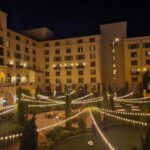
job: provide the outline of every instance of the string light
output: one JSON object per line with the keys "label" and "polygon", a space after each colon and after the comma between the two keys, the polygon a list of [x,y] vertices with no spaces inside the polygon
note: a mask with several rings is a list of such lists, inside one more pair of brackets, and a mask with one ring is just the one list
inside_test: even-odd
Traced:
{"label": "string light", "polygon": [[[71,93],[67,94],[69,96],[75,93],[77,91],[73,90]],[[67,96],[65,95],[64,96],[60,96],[56,97],[59,99],[64,98]]]}
{"label": "string light", "polygon": [[15,105],[11,105],[7,106],[0,106],[0,111],[8,109],[15,107]]}
{"label": "string light", "polygon": [[10,109],[0,113],[0,116],[6,114],[7,114],[15,110],[15,108],[12,108]]}
{"label": "string light", "polygon": [[19,134],[13,134],[5,136],[0,137],[0,141],[5,141],[18,138],[22,136],[22,133],[17,133]]}
{"label": "string light", "polygon": [[64,120],[58,122],[54,124],[45,126],[41,128],[38,128],[37,131],[39,132],[44,131],[50,128],[52,128],[64,123],[77,117],[83,113],[87,111],[87,108],[84,109],[80,112]]}
{"label": "string light", "polygon": [[134,92],[132,92],[123,96],[118,97],[114,97],[114,98],[119,99],[125,98],[130,96],[134,94]]}
{"label": "string light", "polygon": [[35,103],[40,103],[47,104],[51,104],[53,102],[47,102],[41,101],[37,100],[39,101],[34,100],[24,99],[22,99],[22,101]]}
{"label": "string light", "polygon": [[94,94],[92,93],[89,94],[84,96],[73,100],[74,101],[78,101],[88,97]]}
{"label": "string light", "polygon": [[119,114],[124,115],[135,116],[139,116],[150,117],[150,113],[142,113],[128,112],[114,111],[113,110],[105,109],[94,107],[92,107],[92,110],[99,110],[104,111],[110,113]]}
{"label": "string light", "polygon": [[105,136],[103,132],[101,131],[96,122],[94,117],[93,116],[93,115],[90,109],[89,108],[89,112],[92,119],[94,125],[102,139],[106,144],[109,148],[111,150],[115,150],[115,149],[108,140]]}
{"label": "string light", "polygon": [[143,101],[137,100],[130,100],[118,99],[114,99],[115,102],[124,103],[138,104],[146,104],[150,103],[150,100],[144,100],[146,101],[142,100]]}
{"label": "string light", "polygon": [[55,106],[64,105],[65,103],[66,102],[61,102],[63,103],[55,104],[44,105],[38,104],[40,105],[28,105],[28,107],[50,107]]}
{"label": "string light", "polygon": [[125,121],[125,122],[134,124],[143,126],[147,127],[148,125],[148,124],[144,122],[138,121],[131,119],[129,119],[121,117],[114,115],[111,114],[100,110],[95,110],[99,112],[100,112],[100,113],[105,115],[116,119],[121,121]]}

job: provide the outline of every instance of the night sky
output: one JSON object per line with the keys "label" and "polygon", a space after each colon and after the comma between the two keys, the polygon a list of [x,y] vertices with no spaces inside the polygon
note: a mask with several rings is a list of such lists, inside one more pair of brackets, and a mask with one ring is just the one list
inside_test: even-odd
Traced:
{"label": "night sky", "polygon": [[0,0],[0,9],[8,13],[9,17],[8,18],[8,27],[14,30],[18,31],[31,28],[37,27],[41,27],[45,26],[53,30],[55,34],[55,38],[59,38],[70,37],[94,34],[99,33],[99,25],[102,24],[114,22],[119,21],[128,21],[128,36],[132,37],[137,36],[150,35],[150,6],[146,0],[143,0],[139,2],[134,0],[127,0],[123,2],[123,0],[93,0],[87,1],[83,0],[77,1],[72,0],[68,1],[58,0]]}

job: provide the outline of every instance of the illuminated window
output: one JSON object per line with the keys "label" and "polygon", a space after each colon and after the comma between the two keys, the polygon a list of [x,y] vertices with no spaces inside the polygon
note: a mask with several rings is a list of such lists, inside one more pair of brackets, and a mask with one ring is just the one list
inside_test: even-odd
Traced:
{"label": "illuminated window", "polygon": [[95,46],[93,44],[91,47],[90,45],[90,49],[91,53],[93,51],[95,51]]}
{"label": "illuminated window", "polygon": [[116,59],[115,55],[114,57],[113,55],[113,61],[117,60]]}
{"label": "illuminated window", "polygon": [[114,64],[113,62],[113,68],[117,67],[116,66],[115,62]]}
{"label": "illuminated window", "polygon": [[78,47],[78,52],[80,52],[78,53],[83,52],[83,47]]}
{"label": "illuminated window", "polygon": [[150,51],[146,51],[145,54],[146,56],[150,56]]}
{"label": "illuminated window", "polygon": [[137,52],[131,52],[131,57],[133,58],[137,57]]}
{"label": "illuminated window", "polygon": [[113,75],[116,75],[116,69],[113,69]]}

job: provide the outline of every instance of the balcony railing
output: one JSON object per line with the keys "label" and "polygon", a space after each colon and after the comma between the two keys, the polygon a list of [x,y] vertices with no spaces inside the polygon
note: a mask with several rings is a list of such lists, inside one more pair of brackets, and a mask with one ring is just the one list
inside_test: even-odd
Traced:
{"label": "balcony railing", "polygon": [[36,83],[34,82],[30,82],[32,83],[0,83],[0,87],[6,87],[19,86],[25,86],[36,85]]}

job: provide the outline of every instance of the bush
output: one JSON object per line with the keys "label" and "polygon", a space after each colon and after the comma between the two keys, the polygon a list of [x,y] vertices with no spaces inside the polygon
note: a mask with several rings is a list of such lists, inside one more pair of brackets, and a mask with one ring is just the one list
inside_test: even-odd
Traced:
{"label": "bush", "polygon": [[44,134],[40,134],[38,138],[38,150],[49,150],[49,144],[50,144],[46,138]]}
{"label": "bush", "polygon": [[63,140],[71,135],[69,130],[62,130],[60,133],[60,139]]}

